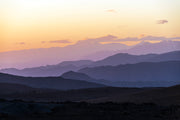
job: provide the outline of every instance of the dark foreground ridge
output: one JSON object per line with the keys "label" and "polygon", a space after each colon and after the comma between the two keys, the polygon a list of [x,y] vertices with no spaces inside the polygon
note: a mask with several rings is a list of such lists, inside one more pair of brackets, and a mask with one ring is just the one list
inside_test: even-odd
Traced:
{"label": "dark foreground ridge", "polygon": [[[5,85],[1,85],[1,84],[5,83],[14,84],[20,84],[22,87],[22,85],[34,88],[41,88],[52,89],[65,90],[76,89],[93,88],[105,87],[106,86],[101,84],[90,82],[79,80],[65,79],[61,77],[25,77],[12,75],[1,73],[0,73],[0,86],[4,87],[3,86]],[[9,89],[8,85],[7,86]]]}
{"label": "dark foreground ridge", "polygon": [[47,102],[63,102],[68,101],[79,102],[84,101],[92,103],[99,103],[106,102],[110,101],[120,103],[129,102],[138,103],[136,104],[147,103],[155,103],[159,105],[172,105],[172,104],[176,105],[180,105],[180,85],[164,88],[123,88],[113,87],[93,88],[74,90],[65,90],[67,91],[62,90],[46,89],[33,88],[22,85],[5,83],[1,83],[0,86],[0,98],[5,99],[11,100],[18,99],[26,101]]}
{"label": "dark foreground ridge", "polygon": [[15,101],[9,101],[1,100],[0,103],[0,119],[3,120],[25,120],[23,119],[30,120],[146,120],[179,120],[180,118],[180,106],[175,105],[167,106],[161,106],[151,103],[136,104],[132,103],[115,103],[111,102],[101,103],[97,103],[75,102],[53,103],[44,103],[26,102],[14,100]]}

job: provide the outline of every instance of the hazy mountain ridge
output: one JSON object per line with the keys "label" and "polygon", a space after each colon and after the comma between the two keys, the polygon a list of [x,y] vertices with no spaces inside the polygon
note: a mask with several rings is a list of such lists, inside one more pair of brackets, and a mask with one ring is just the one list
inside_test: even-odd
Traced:
{"label": "hazy mountain ridge", "polygon": [[[107,51],[100,51],[89,55],[85,55],[87,56],[83,57],[83,59],[88,59],[97,60],[95,61],[102,59],[107,58],[105,57],[111,56],[118,53],[126,53],[134,55],[152,54],[162,54],[167,52],[178,51],[180,50],[180,41],[173,41],[169,40],[165,40],[163,41],[162,41],[158,43],[152,43],[145,41],[140,42],[139,44],[132,46],[131,46],[128,48],[123,50]],[[148,41],[148,38],[147,39]]]}
{"label": "hazy mountain ridge", "polygon": [[154,62],[171,61],[179,61],[180,59],[180,51],[172,51],[174,52],[170,52],[161,54],[154,54],[138,55],[133,55],[126,53],[119,53],[112,56],[110,56],[104,59],[99,61],[94,62],[89,66],[103,66],[110,65],[114,66],[122,64],[133,64],[143,62]]}
{"label": "hazy mountain ridge", "polygon": [[25,68],[29,68],[38,66],[42,66],[52,64],[56,64],[60,62],[67,61],[73,61],[81,59],[83,56],[94,53],[99,51],[112,50],[120,50],[128,48],[129,47],[125,45],[120,43],[112,44],[102,44],[99,42],[114,39],[114,36],[109,35],[109,36],[102,37],[94,39],[81,40],[76,43],[72,45],[69,45],[65,47],[44,48],[34,49],[17,51],[5,52],[0,53],[0,59],[1,57],[0,66],[2,68]]}
{"label": "hazy mountain ridge", "polygon": [[[102,56],[101,53],[99,54],[100,58],[101,59],[119,52],[120,53],[126,53],[139,55],[141,54],[162,53],[180,50],[180,42],[178,41],[163,41],[159,43],[145,43],[134,46],[129,46],[122,44],[118,43],[106,44],[101,44],[100,42],[110,41],[115,38],[113,37],[115,36],[108,36],[104,37],[95,39],[82,40],[73,45],[71,45],[64,47],[45,48],[26,50],[7,52],[1,52],[0,55],[1,60],[0,63],[0,67],[3,68],[30,68],[38,66],[42,66],[54,64],[64,61],[71,61],[78,60],[83,58],[83,59],[97,60],[95,56],[95,59],[92,54],[100,52],[102,52]],[[105,54],[101,51],[111,51],[107,54]],[[83,57],[89,55],[93,57]]]}
{"label": "hazy mountain ridge", "polygon": [[167,52],[175,51],[179,51],[180,49],[180,41],[174,41],[167,40],[157,43],[151,43],[142,41],[142,42],[135,46],[129,49],[120,51],[120,52],[125,53],[133,54],[137,55],[148,54],[156,53],[154,54],[161,54]]}
{"label": "hazy mountain ridge", "polygon": [[119,53],[112,56],[106,58],[102,60],[96,61],[83,60],[75,61],[65,61],[56,65],[51,65],[39,67],[31,68],[26,68],[21,70],[15,69],[4,69],[0,70],[0,72],[6,73],[23,76],[43,77],[52,76],[59,76],[64,73],[70,71],[77,71],[80,69],[87,67],[105,66],[110,65],[117,66],[115,65],[126,64],[133,64],[143,62],[153,62],[172,61],[179,61],[180,59],[180,51],[172,51],[174,52],[170,52],[161,54],[156,54],[138,55],[132,55],[125,53]]}
{"label": "hazy mountain ridge", "polygon": [[81,60],[77,61],[65,61],[60,63],[56,65],[50,65],[38,67],[32,68],[26,68],[21,70],[13,68],[4,69],[0,70],[0,72],[5,73],[16,75],[23,76],[28,76],[39,77],[56,76],[60,76],[62,73],[73,70],[73,71],[77,71],[78,70],[81,68],[82,68],[86,65],[88,65],[92,63],[94,61],[86,60]]}

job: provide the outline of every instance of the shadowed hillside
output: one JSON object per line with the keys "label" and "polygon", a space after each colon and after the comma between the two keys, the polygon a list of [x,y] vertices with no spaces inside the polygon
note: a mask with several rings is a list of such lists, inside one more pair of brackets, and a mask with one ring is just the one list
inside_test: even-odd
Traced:
{"label": "shadowed hillside", "polygon": [[155,86],[168,86],[175,85],[180,83],[180,75],[179,77],[180,71],[180,61],[169,61],[167,62],[163,62],[153,63],[147,62],[143,63],[131,64],[122,65],[114,66],[103,66],[91,68],[85,68],[78,71],[81,73],[82,73],[86,74],[91,77],[97,79],[103,79],[108,80],[112,82],[114,82],[115,85],[120,86],[127,83],[127,85],[129,84],[130,86],[137,83],[139,87],[148,86],[150,87]]}
{"label": "shadowed hillside", "polygon": [[84,81],[76,80],[65,79],[60,77],[23,77],[11,75],[5,74],[0,73],[0,83],[13,83],[25,85],[36,88],[42,88],[59,89],[63,90],[72,89],[77,89],[88,88],[99,87],[103,87],[105,86],[100,84],[88,82]]}
{"label": "shadowed hillside", "polygon": [[166,88],[123,88],[113,87],[93,88],[74,90],[67,90],[67,91],[48,89],[42,89],[32,88],[25,86],[14,84],[0,83],[0,87],[5,86],[7,87],[5,88],[1,88],[0,94],[0,98],[8,99],[12,100],[15,99],[19,99],[29,101],[33,101],[52,102],[50,101],[57,102],[72,101],[76,102],[80,101],[93,102],[98,103],[111,101],[116,102],[121,102],[119,103],[126,102],[141,103],[148,102],[152,102],[154,103],[163,105],[178,104],[180,105],[180,92],[179,94],[180,89],[180,85]]}

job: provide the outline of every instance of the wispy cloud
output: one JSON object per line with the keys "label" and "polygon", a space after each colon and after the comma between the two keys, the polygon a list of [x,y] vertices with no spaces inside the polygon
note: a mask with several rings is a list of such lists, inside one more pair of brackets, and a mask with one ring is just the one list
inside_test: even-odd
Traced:
{"label": "wispy cloud", "polygon": [[164,41],[167,40],[173,40],[175,38],[171,38],[161,37],[151,36],[147,36],[140,39],[141,40],[149,40],[153,41],[164,40]]}
{"label": "wispy cloud", "polygon": [[94,43],[94,44],[98,43],[105,42],[113,41],[118,39],[118,37],[112,35],[109,35],[101,37],[97,38],[94,38],[82,40],[78,41],[77,44],[90,44]]}
{"label": "wispy cloud", "polygon": [[130,42],[133,41],[131,42],[142,41],[169,41],[173,40],[180,39],[180,37],[171,37],[169,38],[165,37],[161,36],[163,37],[153,36],[148,36],[144,34],[139,35],[141,36],[135,37],[130,37],[119,39],[117,36],[109,35],[97,38],[82,40],[78,41],[76,44],[86,45],[91,44],[98,44],[104,42],[116,42],[114,43],[119,42],[128,42],[126,41]]}
{"label": "wispy cloud", "polygon": [[41,41],[42,44],[43,42],[43,44],[47,42],[45,41]]}
{"label": "wispy cloud", "polygon": [[139,38],[136,37],[132,38],[134,37],[130,38],[132,37],[126,37],[128,38],[119,39],[115,41],[119,42],[132,41],[139,41]]}
{"label": "wispy cloud", "polygon": [[71,41],[67,40],[51,40],[53,41],[49,41],[49,43],[63,43],[64,44],[69,43],[73,43]]}
{"label": "wispy cloud", "polygon": [[135,37],[136,38],[129,38],[119,39],[115,41],[121,42],[122,40],[122,42],[129,41],[147,41],[145,40],[150,41],[169,41],[174,40],[180,38],[178,37],[169,37],[171,38],[164,37],[150,36],[146,36],[142,34],[139,38]]}
{"label": "wispy cloud", "polygon": [[23,42],[18,42],[15,44],[21,45],[25,45],[27,43]]}
{"label": "wispy cloud", "polygon": [[159,20],[158,19],[157,24],[164,24],[168,23],[168,20],[162,19],[164,20]]}
{"label": "wispy cloud", "polygon": [[[163,37],[152,36],[148,36],[144,34],[142,34],[137,37],[130,37],[119,39],[117,36],[111,35],[104,36],[96,38],[93,38],[82,40],[77,41],[74,45],[81,46],[81,47],[84,46],[88,46],[94,44],[92,45],[97,45],[102,43],[103,42],[113,42],[111,43],[115,42],[113,43],[122,42],[129,42],[133,41],[131,42],[142,41],[169,41],[173,40],[180,39],[180,37],[173,37],[169,38],[165,37],[161,36]],[[72,43],[71,41],[67,40],[55,40],[51,41],[41,41],[41,43],[60,43],[65,44]]]}
{"label": "wispy cloud", "polygon": [[107,10],[105,11],[107,12],[112,13],[116,13],[118,12],[114,9],[109,9]]}

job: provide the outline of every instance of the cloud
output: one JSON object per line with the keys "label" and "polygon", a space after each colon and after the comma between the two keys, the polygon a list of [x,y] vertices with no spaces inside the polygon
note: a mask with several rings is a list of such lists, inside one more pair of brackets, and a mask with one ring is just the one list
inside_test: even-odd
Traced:
{"label": "cloud", "polygon": [[131,41],[139,41],[139,39],[135,37],[134,38],[128,37],[126,38],[116,40],[116,42],[120,42]]}
{"label": "cloud", "polygon": [[137,39],[137,37],[133,38],[128,37],[130,38],[126,38],[115,40],[118,42],[132,41],[147,41],[145,40],[152,41],[169,41],[177,39],[179,39],[180,37],[169,37],[171,38],[164,37],[150,36],[146,36],[144,34],[140,35]]}
{"label": "cloud", "polygon": [[101,37],[97,38],[91,39],[88,40],[92,40],[98,42],[105,42],[112,41],[118,38],[117,36],[109,35]]}
{"label": "cloud", "polygon": [[107,12],[112,13],[116,13],[118,12],[114,9],[109,9],[107,10],[105,11]]}
{"label": "cloud", "polygon": [[[178,39],[180,39],[180,37],[176,37],[168,38],[161,36],[163,37],[152,36],[148,36],[144,34],[141,34],[137,37],[130,37],[119,39],[117,36],[111,35],[104,36],[95,38],[91,38],[77,41],[74,45],[78,46],[79,47],[85,46],[96,45],[100,44],[104,42],[116,43],[119,42],[125,42],[129,41],[127,42],[133,41],[131,42],[142,41],[168,41]],[[72,43],[71,41],[67,40],[55,40],[51,41],[41,41],[41,43],[60,43],[65,44]]]}
{"label": "cloud", "polygon": [[49,41],[49,43],[61,43],[66,44],[67,43],[71,43],[71,41],[67,40],[52,40],[54,41]]}
{"label": "cloud", "polygon": [[107,36],[100,37],[98,38],[94,38],[82,40],[79,41],[75,44],[82,44],[80,45],[87,44],[97,44],[103,42],[107,42],[116,41],[114,40],[119,39],[115,36],[111,35],[107,35]]}
{"label": "cloud", "polygon": [[43,42],[43,44],[47,42],[45,41],[41,41],[42,44]]}
{"label": "cloud", "polygon": [[145,40],[150,41],[172,41],[170,40],[180,39],[180,37],[173,37],[169,38],[165,37],[161,36],[163,37],[151,36],[147,36],[144,34],[139,35],[141,36],[135,37],[130,37],[119,39],[117,36],[109,35],[97,38],[89,39],[81,40],[76,43],[77,44],[82,45],[97,44],[104,42],[113,42],[111,43],[115,42],[114,43],[118,42],[122,42],[133,41],[131,42],[140,41],[147,41]]}
{"label": "cloud", "polygon": [[27,43],[23,42],[19,42],[15,44],[21,45],[25,45]]}
{"label": "cloud", "polygon": [[158,19],[157,24],[164,24],[168,23],[168,20],[164,20],[166,19],[162,20],[159,20]]}
{"label": "cloud", "polygon": [[154,41],[165,40],[163,41],[173,40],[175,38],[171,38],[161,37],[151,36],[147,36],[140,39],[141,40],[149,40]]}

